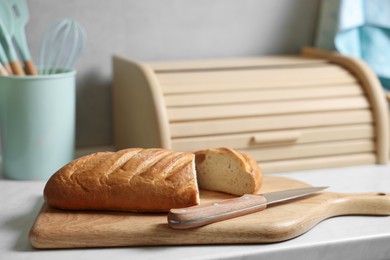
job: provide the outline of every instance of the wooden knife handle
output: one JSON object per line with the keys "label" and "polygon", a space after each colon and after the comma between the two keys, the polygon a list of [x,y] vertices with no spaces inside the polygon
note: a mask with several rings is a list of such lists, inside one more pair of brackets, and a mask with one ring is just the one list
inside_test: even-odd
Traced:
{"label": "wooden knife handle", "polygon": [[177,229],[185,229],[197,227],[220,221],[232,218],[263,210],[266,208],[266,199],[260,195],[255,195],[247,194],[240,197],[231,199],[224,200],[220,202],[209,203],[196,206],[178,209],[171,209],[168,215],[168,223],[170,227]]}

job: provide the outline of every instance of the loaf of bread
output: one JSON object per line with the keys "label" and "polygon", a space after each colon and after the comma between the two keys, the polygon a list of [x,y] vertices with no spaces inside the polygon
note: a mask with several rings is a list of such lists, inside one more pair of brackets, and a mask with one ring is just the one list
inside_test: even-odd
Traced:
{"label": "loaf of bread", "polygon": [[63,167],[48,180],[44,190],[45,201],[51,206],[56,208],[74,210],[110,210],[144,212],[166,212],[173,208],[187,207],[199,204],[199,193],[197,184],[193,153],[175,152],[163,149],[143,149],[135,148],[112,152],[100,152],[80,158]]}
{"label": "loaf of bread", "polygon": [[219,148],[200,151],[195,153],[178,152],[162,149],[147,149],[135,148],[122,150],[117,152],[100,152],[77,159],[62,168],[49,179],[44,190],[45,201],[52,207],[71,210],[105,210],[143,212],[166,212],[173,208],[180,208],[198,205],[200,200],[198,185],[202,189],[223,192],[235,195],[241,195],[256,192],[261,185],[262,177],[260,170],[256,162],[251,157],[228,148]]}
{"label": "loaf of bread", "polygon": [[251,157],[244,153],[233,150],[229,148],[213,148],[195,152],[197,177],[199,187],[206,190],[217,191],[239,196],[246,194],[256,193],[262,184],[262,173],[256,161]]}

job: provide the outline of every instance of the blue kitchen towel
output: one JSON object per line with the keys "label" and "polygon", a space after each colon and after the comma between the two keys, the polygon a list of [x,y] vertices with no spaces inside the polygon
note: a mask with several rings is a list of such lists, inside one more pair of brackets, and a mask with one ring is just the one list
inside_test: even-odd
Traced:
{"label": "blue kitchen towel", "polygon": [[342,54],[357,57],[363,60],[372,68],[379,78],[382,84],[385,88],[390,89],[390,0],[322,0],[320,16],[315,44],[317,47],[329,50],[336,50]]}

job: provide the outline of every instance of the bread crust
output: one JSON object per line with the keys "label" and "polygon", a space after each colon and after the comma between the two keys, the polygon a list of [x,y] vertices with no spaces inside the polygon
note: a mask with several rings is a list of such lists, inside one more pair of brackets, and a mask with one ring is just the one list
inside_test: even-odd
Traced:
{"label": "bread crust", "polygon": [[196,175],[194,163],[194,153],[176,152],[160,148],[152,149],[133,148],[112,152],[101,152],[92,154],[73,161],[56,172],[48,181],[44,190],[45,201],[52,207],[70,210],[104,210],[146,212],[166,212],[173,208],[178,208],[199,205],[199,193],[196,180]]}

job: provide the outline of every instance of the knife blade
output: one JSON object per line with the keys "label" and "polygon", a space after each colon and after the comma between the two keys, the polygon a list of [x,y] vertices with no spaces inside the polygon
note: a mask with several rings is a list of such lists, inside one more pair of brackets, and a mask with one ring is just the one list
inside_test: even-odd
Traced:
{"label": "knife blade", "polygon": [[262,194],[246,194],[238,198],[228,199],[217,202],[209,203],[185,208],[173,209],[170,210],[167,217],[168,223],[171,228],[178,229],[185,229],[203,226],[209,224],[252,213],[264,210],[267,206],[271,204],[294,199],[306,196],[322,190],[329,187],[310,187],[308,188],[302,188],[278,191]]}

